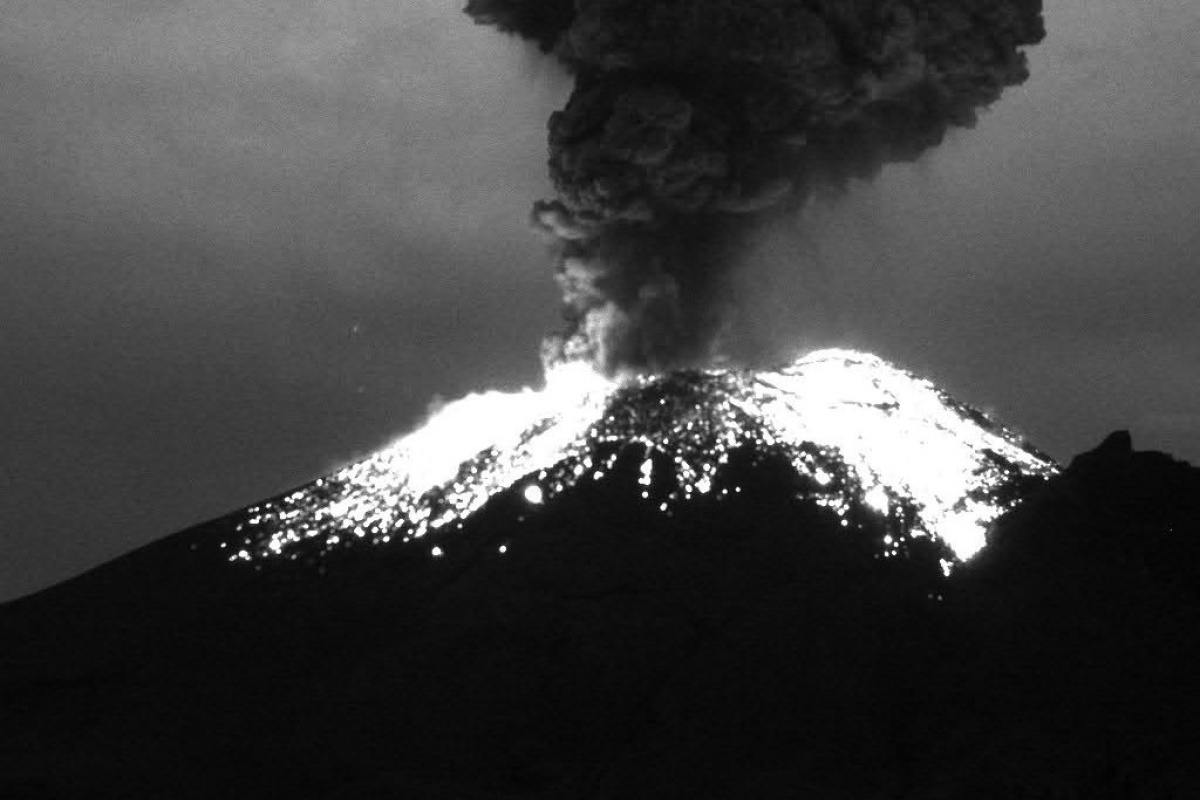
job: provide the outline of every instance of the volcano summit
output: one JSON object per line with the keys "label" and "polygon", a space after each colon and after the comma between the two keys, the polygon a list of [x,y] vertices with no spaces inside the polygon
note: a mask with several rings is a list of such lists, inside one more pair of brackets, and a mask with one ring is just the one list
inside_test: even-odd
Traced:
{"label": "volcano summit", "polygon": [[251,509],[233,559],[292,557],[345,544],[418,539],[433,531],[456,527],[498,492],[518,490],[531,506],[541,506],[582,481],[601,481],[636,460],[638,495],[664,513],[695,497],[724,498],[742,491],[735,466],[772,460],[791,470],[796,495],[835,510],[845,526],[866,514],[878,517],[885,554],[892,555],[911,537],[936,537],[959,558],[968,558],[984,545],[986,526],[1016,500],[1023,486],[1055,473],[1056,465],[981,413],[951,399],[932,385],[869,355],[846,350],[826,350],[810,354],[781,369],[685,371],[616,383],[605,381],[586,369],[552,372],[547,389],[513,394],[492,393],[468,397],[440,409],[424,427],[371,457],[276,500]]}

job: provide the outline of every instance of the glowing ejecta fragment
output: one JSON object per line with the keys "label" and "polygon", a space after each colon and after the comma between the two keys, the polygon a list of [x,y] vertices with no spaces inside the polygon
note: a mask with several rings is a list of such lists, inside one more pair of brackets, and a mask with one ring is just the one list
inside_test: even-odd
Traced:
{"label": "glowing ejecta fragment", "polygon": [[[981,413],[951,400],[930,384],[865,353],[825,349],[781,369],[758,371],[708,370],[633,379],[625,383],[568,382],[537,391],[475,395],[449,404],[423,427],[380,452],[281,499],[249,510],[235,558],[296,557],[300,549],[421,537],[432,529],[452,530],[496,494],[514,488],[532,506],[597,475],[607,475],[627,447],[644,454],[638,489],[665,513],[691,498],[741,496],[741,487],[722,483],[732,452],[743,449],[784,460],[802,480],[804,496],[844,517],[854,508],[900,518],[905,529],[892,534],[940,537],[963,560],[983,546],[988,524],[1014,502],[1014,486],[1029,477],[1049,477],[1057,466]],[[452,457],[437,453],[438,432],[468,408],[492,421],[454,439]],[[663,476],[656,464],[671,465]]]}
{"label": "glowing ejecta fragment", "polygon": [[650,458],[646,458],[643,462],[640,468],[640,474],[639,483],[644,486],[648,486],[651,485],[653,473],[653,460]]}

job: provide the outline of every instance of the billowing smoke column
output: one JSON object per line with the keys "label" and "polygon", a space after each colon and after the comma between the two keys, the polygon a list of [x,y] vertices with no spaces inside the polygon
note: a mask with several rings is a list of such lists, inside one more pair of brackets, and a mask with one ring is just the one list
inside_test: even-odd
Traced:
{"label": "billowing smoke column", "polygon": [[567,329],[544,344],[544,362],[587,361],[607,375],[708,363],[731,319],[727,286],[739,249],[765,220],[798,207],[814,187],[874,175],[886,162],[910,160],[940,141],[949,127],[973,125],[978,111],[1028,75],[1022,48],[1044,37],[1040,0],[470,0],[465,10],[476,20],[531,39],[566,65],[576,79],[573,95],[549,120],[550,172],[559,197],[534,205],[533,222],[556,242]]}

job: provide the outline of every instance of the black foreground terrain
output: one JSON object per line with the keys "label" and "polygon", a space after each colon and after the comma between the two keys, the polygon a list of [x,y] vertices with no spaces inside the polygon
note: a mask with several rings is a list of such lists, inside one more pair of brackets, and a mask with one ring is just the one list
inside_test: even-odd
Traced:
{"label": "black foreground terrain", "polygon": [[669,518],[637,502],[633,473],[584,486],[532,512],[514,493],[499,496],[460,530],[405,545],[353,548],[320,564],[229,564],[237,514],[176,534],[51,589],[0,607],[0,797],[7,798],[891,798],[1146,798],[1200,798],[1200,678],[1200,471],[1159,453],[1136,453],[1120,432],[1074,462],[999,522],[988,549],[944,580],[933,548],[881,559],[873,526],[843,528],[831,512],[791,498],[786,473],[759,464],[736,499],[692,502]]}

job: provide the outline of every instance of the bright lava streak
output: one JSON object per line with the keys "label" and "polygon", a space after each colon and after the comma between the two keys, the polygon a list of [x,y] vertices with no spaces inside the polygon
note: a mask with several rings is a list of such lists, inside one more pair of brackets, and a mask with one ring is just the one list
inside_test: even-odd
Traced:
{"label": "bright lava streak", "polygon": [[[932,385],[869,354],[836,349],[814,352],[779,370],[705,370],[635,378],[622,383],[608,382],[583,365],[569,365],[549,374],[545,389],[474,394],[441,407],[422,427],[369,457],[286,496],[249,509],[239,530],[245,536],[231,560],[295,556],[301,542],[327,549],[359,542],[408,541],[466,519],[496,494],[516,487],[530,507],[543,505],[584,479],[601,480],[629,447],[642,455],[639,492],[665,513],[696,496],[740,493],[741,487],[718,488],[732,451],[747,447],[757,454],[781,456],[804,481],[804,496],[846,518],[852,509],[865,509],[895,523],[884,538],[885,556],[909,536],[937,536],[963,561],[983,547],[988,525],[1015,502],[1010,489],[1024,478],[1047,478],[1058,470],[1055,464],[980,412],[952,400]],[[653,484],[670,487],[655,493]]]}

